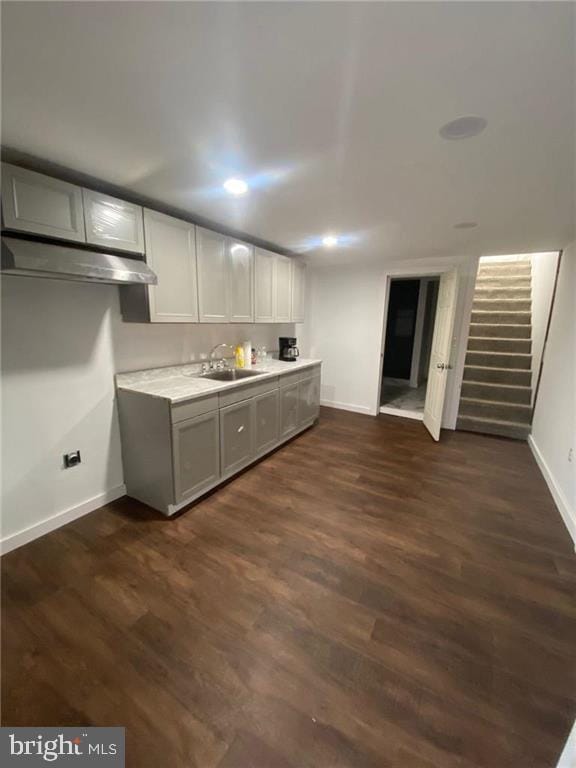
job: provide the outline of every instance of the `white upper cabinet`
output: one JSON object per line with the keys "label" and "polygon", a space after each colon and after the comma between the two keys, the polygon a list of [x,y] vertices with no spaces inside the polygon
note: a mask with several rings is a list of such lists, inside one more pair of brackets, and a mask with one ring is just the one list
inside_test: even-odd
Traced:
{"label": "white upper cabinet", "polygon": [[84,224],[81,187],[31,171],[7,164],[2,164],[2,204],[3,226],[8,229],[79,242],[86,242]]}
{"label": "white upper cabinet", "polygon": [[292,269],[292,298],[291,321],[297,323],[302,323],[305,319],[305,314],[306,268],[305,264],[293,259],[291,263]]}
{"label": "white upper cabinet", "polygon": [[228,256],[225,236],[207,229],[196,227],[196,234],[199,316],[200,322],[213,323],[223,323],[229,321],[229,305],[228,292],[229,288],[228,271]]}
{"label": "white upper cabinet", "polygon": [[274,281],[275,301],[274,318],[275,322],[290,322],[291,318],[291,259],[276,254],[275,259],[275,268]]}
{"label": "white upper cabinet", "polygon": [[275,321],[275,265],[276,255],[263,249],[257,248],[255,250],[254,262],[255,276],[254,282],[255,296],[255,313],[254,318],[255,322],[268,323]]}
{"label": "white upper cabinet", "polygon": [[251,245],[229,238],[227,242],[229,269],[229,321],[249,323],[254,322],[254,249]]}
{"label": "white upper cabinet", "polygon": [[84,217],[86,232],[86,239],[88,243],[114,249],[140,253],[144,253],[144,236],[142,208],[137,205],[87,189],[83,189]]}
{"label": "white upper cabinet", "polygon": [[147,261],[158,277],[158,285],[148,287],[151,322],[198,322],[198,312],[196,266],[195,226],[190,223],[147,209],[143,212],[146,242],[146,257]]}

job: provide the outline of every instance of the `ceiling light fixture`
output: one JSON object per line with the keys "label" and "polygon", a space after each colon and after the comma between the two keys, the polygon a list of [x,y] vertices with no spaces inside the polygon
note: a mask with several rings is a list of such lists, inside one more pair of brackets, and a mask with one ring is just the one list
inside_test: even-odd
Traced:
{"label": "ceiling light fixture", "polygon": [[464,221],[454,225],[455,230],[456,229],[462,229],[460,230],[470,229],[474,228],[478,226],[477,222],[471,221]]}
{"label": "ceiling light fixture", "polygon": [[223,186],[226,191],[231,194],[237,196],[245,194],[248,190],[248,186],[246,182],[241,179],[234,178],[230,178],[224,182]]}
{"label": "ceiling light fixture", "polygon": [[333,247],[337,245],[338,243],[338,237],[331,235],[327,235],[322,238],[322,245],[326,247]]}
{"label": "ceiling light fixture", "polygon": [[478,135],[487,127],[487,120],[478,116],[470,115],[458,118],[442,126],[439,131],[441,137],[447,140],[456,140],[468,138]]}

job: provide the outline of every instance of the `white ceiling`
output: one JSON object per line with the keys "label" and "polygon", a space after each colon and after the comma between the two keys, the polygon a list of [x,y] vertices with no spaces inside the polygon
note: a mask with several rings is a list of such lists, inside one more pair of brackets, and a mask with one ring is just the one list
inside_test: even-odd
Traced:
{"label": "white ceiling", "polygon": [[[574,4],[546,2],[380,3],[99,3],[2,3],[3,85],[3,144],[69,167],[297,251],[328,231],[345,235],[346,248],[307,250],[308,258],[318,263],[369,261],[474,252],[500,253],[559,249],[574,237],[575,111],[575,69]],[[467,113],[487,118],[485,133],[473,139],[447,142],[437,135],[441,124]],[[222,192],[221,183],[230,176],[245,176],[253,187],[247,196],[234,200]],[[477,229],[454,230],[455,223],[477,220]]]}

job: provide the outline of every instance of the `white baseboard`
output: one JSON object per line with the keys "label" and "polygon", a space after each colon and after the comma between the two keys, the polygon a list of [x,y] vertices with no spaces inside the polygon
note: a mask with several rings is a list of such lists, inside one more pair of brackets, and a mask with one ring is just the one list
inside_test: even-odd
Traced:
{"label": "white baseboard", "polygon": [[368,407],[334,401],[326,400],[321,400],[321,406],[323,406],[342,410],[360,413],[370,415],[375,415],[372,409]]}
{"label": "white baseboard", "polygon": [[0,555],[5,554],[91,512],[102,506],[115,500],[126,494],[126,486],[122,484],[108,491],[93,497],[75,506],[58,513],[23,530],[0,539]]}
{"label": "white baseboard", "polygon": [[576,511],[570,508],[568,501],[561,490],[556,483],[555,479],[542,454],[535,442],[532,435],[528,436],[528,444],[547,484],[552,496],[576,547]]}
{"label": "white baseboard", "polygon": [[556,768],[576,768],[576,720],[559,760]]}

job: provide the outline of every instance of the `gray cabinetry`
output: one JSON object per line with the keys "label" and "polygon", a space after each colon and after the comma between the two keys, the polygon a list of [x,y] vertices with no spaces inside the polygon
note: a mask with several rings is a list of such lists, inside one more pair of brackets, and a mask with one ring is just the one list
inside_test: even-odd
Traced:
{"label": "gray cabinetry", "polygon": [[277,322],[290,322],[291,318],[291,259],[277,254],[275,258],[274,283],[275,298],[274,307],[274,320]]}
{"label": "gray cabinetry", "polygon": [[320,375],[315,375],[302,380],[298,385],[298,425],[301,426],[316,419],[319,415],[320,403]]}
{"label": "gray cabinetry", "polygon": [[253,403],[252,398],[220,409],[221,469],[222,476],[227,476],[239,470],[250,462],[254,454]]}
{"label": "gray cabinetry", "polygon": [[299,383],[294,383],[288,386],[281,387],[280,392],[280,434],[281,438],[288,437],[296,431],[298,426],[298,403]]}
{"label": "gray cabinetry", "polygon": [[69,183],[15,166],[2,163],[2,224],[4,228],[78,242],[86,242],[81,188]]}
{"label": "gray cabinetry", "polygon": [[272,323],[275,319],[275,283],[274,279],[275,265],[275,254],[259,248],[255,248],[255,261],[254,265],[255,273],[254,283],[255,289],[255,318],[255,322]]}
{"label": "gray cabinetry", "polygon": [[253,246],[231,239],[228,242],[229,278],[229,322],[239,322],[250,323],[254,321],[254,251]]}
{"label": "gray cabinetry", "polygon": [[253,402],[254,416],[255,455],[259,456],[273,449],[278,442],[279,436],[279,391],[277,389],[254,398]]}
{"label": "gray cabinetry", "polygon": [[197,495],[214,485],[220,476],[219,411],[214,411],[197,417],[173,424],[173,451],[174,473],[175,499],[176,503]]}
{"label": "gray cabinetry", "polygon": [[200,322],[219,323],[229,322],[229,282],[228,259],[226,244],[226,238],[218,233],[201,227],[196,227],[196,236],[199,316]]}
{"label": "gray cabinetry", "polygon": [[114,249],[138,253],[144,253],[144,243],[143,212],[140,206],[91,190],[82,189],[86,235],[86,239],[88,243]]}

